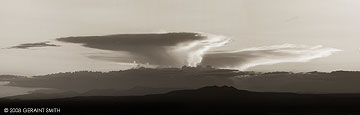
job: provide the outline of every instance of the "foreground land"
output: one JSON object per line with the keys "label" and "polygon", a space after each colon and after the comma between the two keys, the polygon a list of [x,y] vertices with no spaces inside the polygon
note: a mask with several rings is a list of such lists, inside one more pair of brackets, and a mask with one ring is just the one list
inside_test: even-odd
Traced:
{"label": "foreground land", "polygon": [[360,114],[360,94],[306,94],[284,93],[258,92],[251,92],[243,90],[239,90],[235,88],[226,86],[209,86],[194,90],[180,90],[167,93],[142,96],[89,96],[54,99],[32,100],[2,99],[0,101],[1,109],[8,108],[61,108],[61,114],[83,113],[84,114],[149,114],[204,114],[232,114],[245,115],[249,114],[258,115],[286,115],[291,114],[300,115],[304,114],[329,115],[351,115]]}

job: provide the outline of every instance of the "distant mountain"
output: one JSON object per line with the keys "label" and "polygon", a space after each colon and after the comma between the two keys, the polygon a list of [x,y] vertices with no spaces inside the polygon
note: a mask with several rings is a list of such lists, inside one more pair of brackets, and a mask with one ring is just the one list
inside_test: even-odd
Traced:
{"label": "distant mountain", "polygon": [[81,96],[140,96],[152,94],[158,94],[165,93],[176,90],[178,90],[181,88],[159,88],[141,87],[136,87],[129,89],[125,90],[107,89],[95,89],[84,92],[66,91],[46,90],[42,90],[30,92],[29,94],[18,95],[14,96],[4,97],[7,99],[20,99],[25,100],[44,99],[50,99],[63,98]]}
{"label": "distant mountain", "polygon": [[0,75],[0,81],[8,81],[20,78],[24,78],[24,76],[8,75]]}
{"label": "distant mountain", "polygon": [[166,93],[172,91],[182,89],[180,88],[159,88],[141,87],[135,87],[130,89],[124,90],[106,89],[96,89],[90,90],[86,92],[80,94],[80,96],[139,96],[153,94],[157,94]]}
{"label": "distant mountain", "polygon": [[37,92],[26,94],[13,96],[5,97],[5,99],[14,99],[29,100],[33,100],[46,99],[50,99],[63,98],[79,96],[79,93],[71,91],[65,91],[67,92],[51,93],[43,93]]}
{"label": "distant mountain", "polygon": [[324,115],[353,114],[360,114],[360,94],[307,94],[285,93],[261,92],[252,92],[243,90],[239,90],[233,87],[227,86],[208,86],[193,90],[179,90],[161,94],[154,94],[142,96],[83,96],[57,99],[39,100],[18,100],[0,99],[0,105],[17,105],[23,107],[61,107],[63,113],[98,113],[137,114],[230,114],[273,114],[292,114],[296,113]]}
{"label": "distant mountain", "polygon": [[[75,72],[57,73],[46,75],[27,77],[3,77],[8,82],[8,86],[31,88],[41,88],[54,89],[68,91],[84,92],[96,89],[105,90],[127,90],[136,87],[167,88],[190,89],[195,89],[207,86],[216,85],[220,86],[224,85],[231,86],[244,90],[263,92],[282,92],[305,93],[315,93],[319,94],[326,93],[360,93],[360,71],[354,71],[312,72],[303,73],[281,72],[282,71],[265,73],[257,72],[252,72],[224,69],[218,69],[207,67],[186,67],[181,68],[137,68],[125,70],[106,72],[99,72],[83,71]],[[163,92],[154,92],[158,94]]]}
{"label": "distant mountain", "polygon": [[185,68],[140,68],[125,70],[106,72],[91,72],[87,71],[73,72],[60,73],[38,76],[33,76],[30,78],[22,78],[10,80],[9,86],[23,87],[34,88],[46,88],[62,90],[71,90],[79,92],[83,92],[95,89],[106,89],[125,90],[130,89],[134,87],[141,87],[164,88],[180,88],[193,89],[211,85],[230,85],[233,83],[230,78],[237,75],[242,75],[247,73],[232,70],[218,69],[183,67]]}
{"label": "distant mountain", "polygon": [[191,97],[197,97],[195,98],[202,97],[200,98],[209,97],[216,97],[218,98],[220,96],[228,96],[243,95],[251,93],[251,92],[243,90],[239,90],[233,87],[229,86],[220,86],[222,87],[216,86],[208,86],[206,87],[200,88],[196,90],[183,90],[173,91],[162,95],[167,96],[174,96]]}

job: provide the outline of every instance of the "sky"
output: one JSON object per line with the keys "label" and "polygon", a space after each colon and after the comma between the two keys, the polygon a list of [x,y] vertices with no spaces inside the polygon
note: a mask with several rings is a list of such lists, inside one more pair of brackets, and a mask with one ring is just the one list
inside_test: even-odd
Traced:
{"label": "sky", "polygon": [[[354,0],[239,0],[122,0],[51,0],[0,0],[0,49],[0,74],[29,75],[38,75],[59,72],[86,70],[106,71],[132,68],[131,66],[110,61],[92,59],[88,56],[115,54],[114,51],[85,47],[78,44],[66,43],[55,40],[59,38],[74,36],[99,36],[117,34],[131,34],[177,32],[201,32],[230,37],[232,41],[221,47],[212,48],[211,51],[239,50],[252,48],[277,46],[287,44],[314,46],[322,45],[327,48],[334,48],[340,50],[332,55],[303,62],[299,61],[254,66],[245,70],[264,71],[322,71],[345,70],[360,70],[360,56],[359,45],[360,15],[360,1]],[[53,43],[62,47],[46,47],[23,49],[8,49],[19,44],[47,42]]]}

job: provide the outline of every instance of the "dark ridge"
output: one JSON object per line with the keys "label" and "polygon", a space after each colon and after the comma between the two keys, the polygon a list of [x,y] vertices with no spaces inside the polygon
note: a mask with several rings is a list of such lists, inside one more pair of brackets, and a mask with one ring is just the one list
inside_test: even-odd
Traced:
{"label": "dark ridge", "polygon": [[173,91],[165,94],[170,95],[187,95],[191,96],[196,95],[219,95],[236,94],[249,93],[249,91],[241,90],[239,90],[231,86],[222,85],[224,86],[219,86],[213,85],[215,86],[208,86],[204,87],[194,90],[183,90]]}

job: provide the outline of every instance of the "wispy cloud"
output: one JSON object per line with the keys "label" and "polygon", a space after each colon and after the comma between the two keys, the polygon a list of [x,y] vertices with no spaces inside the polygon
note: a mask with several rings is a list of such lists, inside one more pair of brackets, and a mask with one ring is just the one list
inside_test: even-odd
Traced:
{"label": "wispy cloud", "polygon": [[290,44],[282,44],[284,45],[279,45],[259,47],[250,48],[236,51],[222,51],[209,53],[205,55],[203,60],[201,64],[206,65],[210,65],[221,68],[233,68],[241,70],[244,70],[248,68],[260,65],[268,65],[289,62],[306,62],[315,59],[329,56],[336,52],[341,50],[333,48],[324,47],[320,45],[316,46],[298,45]]}
{"label": "wispy cloud", "polygon": [[27,49],[35,47],[57,47],[60,45],[50,44],[50,42],[40,42],[38,43],[28,43],[22,44],[15,46],[10,47],[9,49]]}

